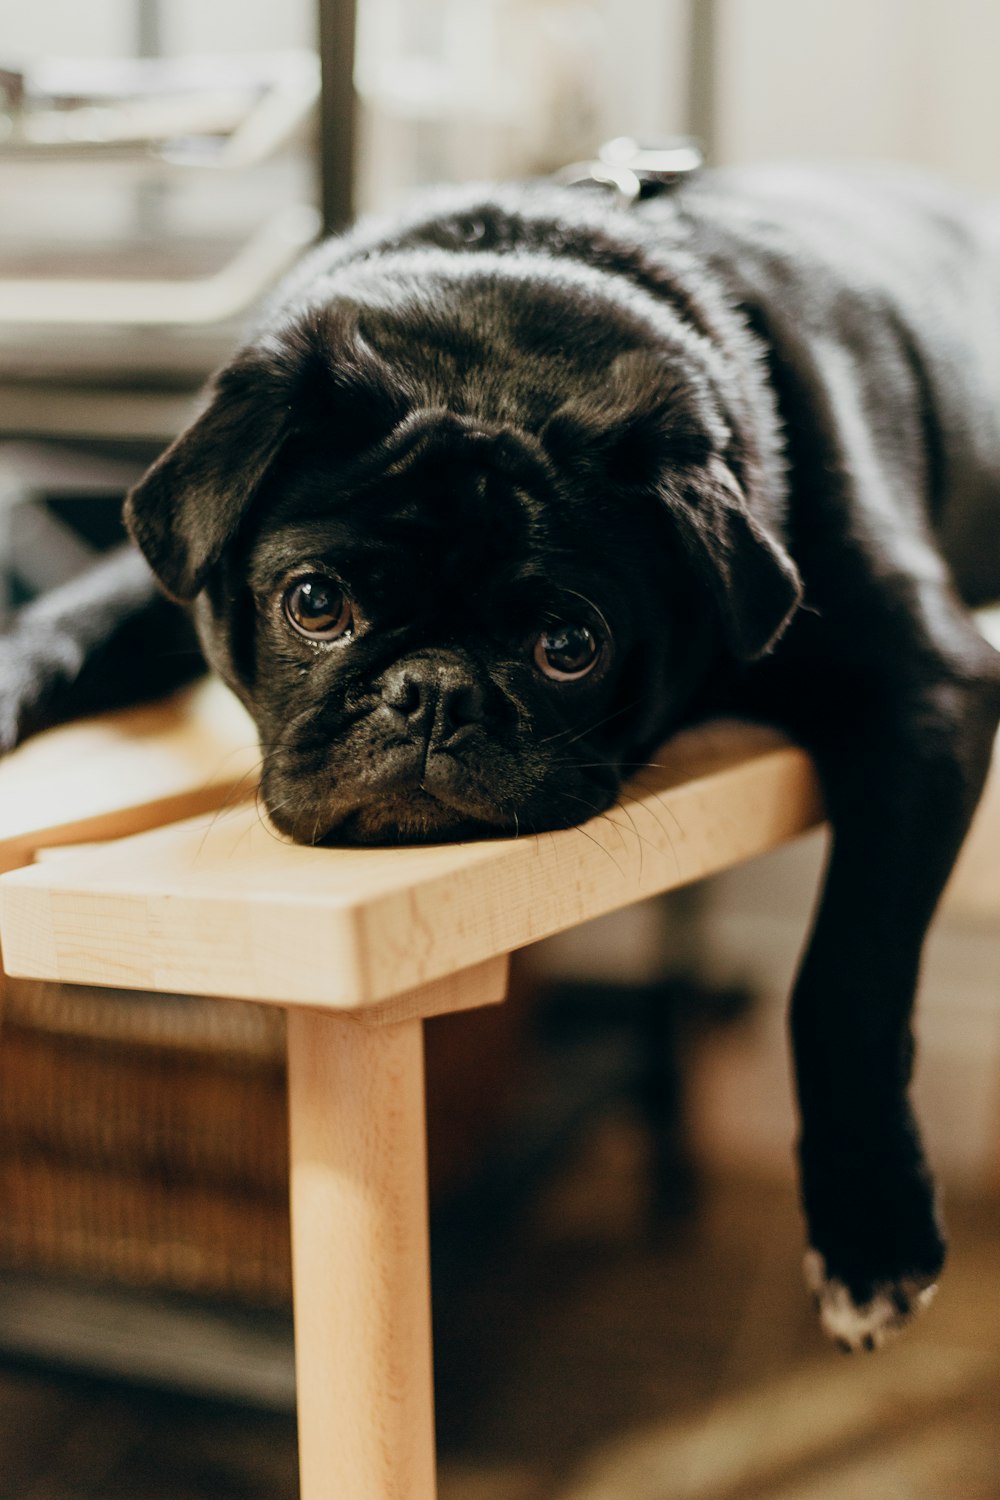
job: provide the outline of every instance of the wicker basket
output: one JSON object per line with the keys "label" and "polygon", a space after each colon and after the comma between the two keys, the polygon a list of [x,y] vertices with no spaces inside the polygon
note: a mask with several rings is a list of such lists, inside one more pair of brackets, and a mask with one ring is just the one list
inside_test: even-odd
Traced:
{"label": "wicker basket", "polygon": [[[144,1285],[274,1305],[290,1297],[286,1081],[284,1063],[283,1011],[244,1003],[9,981],[0,1044],[0,1262],[9,1268],[59,1271],[119,1284]],[[523,1034],[524,983],[507,1005],[434,1020],[426,1025],[431,1194],[441,1196],[467,1177],[499,1122]]]}

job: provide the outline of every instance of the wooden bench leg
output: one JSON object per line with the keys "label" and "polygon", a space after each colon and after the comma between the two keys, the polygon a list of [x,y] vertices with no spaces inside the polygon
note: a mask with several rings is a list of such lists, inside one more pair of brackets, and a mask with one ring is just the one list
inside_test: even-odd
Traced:
{"label": "wooden bench leg", "polygon": [[433,1421],[422,1020],[375,1027],[320,1011],[291,1009],[288,1018],[292,1233],[301,1500],[432,1500],[436,1493]]}

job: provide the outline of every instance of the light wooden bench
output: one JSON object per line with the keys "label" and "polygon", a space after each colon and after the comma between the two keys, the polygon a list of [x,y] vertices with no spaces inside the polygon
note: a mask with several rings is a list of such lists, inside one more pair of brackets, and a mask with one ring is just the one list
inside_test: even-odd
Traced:
{"label": "light wooden bench", "polygon": [[[65,982],[242,999],[287,1007],[294,1279],[302,1500],[427,1500],[435,1494],[422,1054],[422,1018],[502,1000],[509,955],[515,949],[611,910],[698,879],[780,844],[816,824],[822,815],[815,774],[805,754],[765,727],[711,724],[677,737],[630,787],[622,805],[580,829],[510,840],[431,848],[338,851],[293,847],[267,826],[253,803],[231,805],[257,761],[248,725],[214,688],[162,707],[59,731],[18,752],[0,770],[0,868],[15,869],[1,882],[4,964],[10,974]],[[89,847],[34,866],[25,863],[46,847],[84,841]]]}
{"label": "light wooden bench", "polygon": [[615,811],[585,828],[529,838],[425,849],[336,851],[291,847],[265,825],[254,804],[225,807],[257,760],[247,722],[213,688],[162,707],[61,730],[25,747],[0,768],[0,867],[12,869],[52,846],[85,841],[88,848],[4,877],[3,946],[8,973],[67,982],[244,999],[287,1006],[300,1462],[303,1500],[422,1500],[435,1491],[421,1022],[425,1016],[501,1001],[510,951],[593,916],[703,876],[789,839],[822,816],[814,776],[807,757],[764,728],[714,725],[678,738]]}

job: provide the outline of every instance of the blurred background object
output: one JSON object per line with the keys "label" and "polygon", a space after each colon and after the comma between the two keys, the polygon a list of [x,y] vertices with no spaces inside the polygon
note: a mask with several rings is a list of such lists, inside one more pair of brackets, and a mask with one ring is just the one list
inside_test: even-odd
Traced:
{"label": "blurred background object", "polygon": [[[929,948],[921,1002],[918,1100],[960,1242],[939,1308],[901,1359],[847,1379],[834,1374],[800,1290],[784,1004],[824,855],[823,836],[524,956],[515,1002],[502,1016],[432,1029],[439,1380],[446,1495],[455,1500],[645,1500],[645,1496],[995,1500],[998,1340],[977,1299],[996,1273],[1000,1148],[1000,808],[995,785]],[[191,414],[201,382],[234,346],[258,299],[317,234],[361,212],[389,210],[424,183],[547,174],[615,136],[697,136],[711,162],[901,160],[1000,193],[1000,92],[994,87],[1000,9],[962,0],[396,0],[38,0],[32,7],[0,0],[0,572],[4,612],[70,576],[118,539],[121,494]],[[188,1003],[25,988],[9,993],[0,1064],[0,1409],[0,1500],[294,1494],[285,1214],[282,1031],[233,1007],[222,1026]],[[38,1427],[77,1434],[72,1465],[29,1436]],[[486,1133],[470,1134],[468,1098],[492,1100]],[[51,1373],[65,1367],[128,1379],[129,1389]],[[816,1441],[781,1446],[793,1416]],[[237,1403],[198,1406],[164,1388]]]}

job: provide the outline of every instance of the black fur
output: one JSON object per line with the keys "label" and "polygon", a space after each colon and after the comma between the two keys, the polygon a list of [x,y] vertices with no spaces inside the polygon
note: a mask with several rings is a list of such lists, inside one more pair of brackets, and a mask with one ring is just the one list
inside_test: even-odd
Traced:
{"label": "black fur", "polygon": [[[578,822],[615,802],[623,775],[681,723],[716,708],[766,717],[785,727],[816,755],[834,834],[824,891],[792,1000],[804,1198],[813,1246],[859,1306],[883,1291],[897,1305],[938,1274],[944,1247],[907,1093],[911,1064],[910,1015],[924,935],[981,790],[1000,709],[999,662],[970,624],[966,606],[1000,594],[1000,220],[996,210],[903,175],[709,174],[665,200],[617,210],[599,195],[546,187],[447,193],[393,225],[364,226],[314,252],[274,299],[256,333],[215,380],[204,415],[170,448],[127,502],[130,529],[165,590],[193,606],[205,653],[255,715],[265,751],[263,793],[276,823],[300,841],[402,842],[542,829]],[[296,577],[322,573],[353,601],[352,633],[321,645],[294,632],[283,604]],[[592,671],[558,681],[539,670],[539,635],[564,623],[597,644]],[[57,713],[59,673],[40,662],[33,696]],[[8,741],[24,731],[15,689],[7,694]],[[73,611],[47,605],[72,637]]]}

